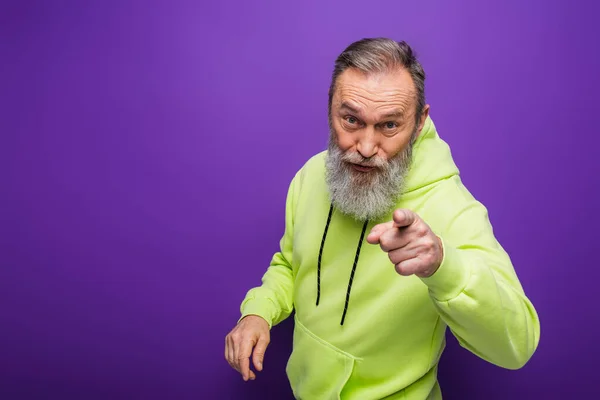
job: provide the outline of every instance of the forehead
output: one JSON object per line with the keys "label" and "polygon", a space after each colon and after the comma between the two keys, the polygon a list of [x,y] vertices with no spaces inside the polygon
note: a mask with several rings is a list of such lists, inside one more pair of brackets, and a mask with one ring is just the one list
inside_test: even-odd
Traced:
{"label": "forehead", "polygon": [[367,74],[355,68],[350,68],[343,72],[338,78],[333,101],[335,106],[339,107],[343,103],[349,103],[366,112],[384,111],[383,109],[401,108],[408,112],[408,109],[415,104],[416,98],[416,93],[412,79],[408,71],[403,68],[398,68],[390,71]]}

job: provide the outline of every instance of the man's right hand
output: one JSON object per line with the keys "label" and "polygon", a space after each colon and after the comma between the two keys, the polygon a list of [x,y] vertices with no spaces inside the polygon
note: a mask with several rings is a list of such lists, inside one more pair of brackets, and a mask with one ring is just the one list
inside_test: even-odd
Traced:
{"label": "man's right hand", "polygon": [[255,369],[261,372],[263,367],[264,354],[270,341],[270,330],[267,322],[261,317],[254,315],[248,315],[239,322],[226,337],[225,357],[232,367],[242,374],[244,381],[256,379],[256,375],[250,368],[250,363],[249,359],[251,355]]}

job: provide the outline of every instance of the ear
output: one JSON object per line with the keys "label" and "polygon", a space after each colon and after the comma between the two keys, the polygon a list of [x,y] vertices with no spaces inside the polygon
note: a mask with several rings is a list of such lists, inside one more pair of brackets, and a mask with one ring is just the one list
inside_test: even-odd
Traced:
{"label": "ear", "polygon": [[419,121],[419,125],[417,131],[417,136],[419,136],[420,135],[428,116],[429,116],[430,105],[428,103],[424,108],[421,114]]}

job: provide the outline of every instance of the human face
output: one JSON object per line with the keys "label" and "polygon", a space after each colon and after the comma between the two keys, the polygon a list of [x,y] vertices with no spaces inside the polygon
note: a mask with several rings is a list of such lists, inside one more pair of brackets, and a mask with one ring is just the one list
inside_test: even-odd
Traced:
{"label": "human face", "polygon": [[369,76],[355,70],[348,70],[340,75],[332,101],[331,126],[331,133],[326,164],[326,179],[332,203],[342,212],[359,220],[380,218],[390,213],[402,191],[412,160],[412,144],[422,129],[428,110],[427,106],[418,126],[414,121],[415,96],[410,75],[401,70],[392,73]]}
{"label": "human face", "polygon": [[[417,125],[415,121],[416,103],[416,92],[412,78],[406,69],[398,68],[387,72],[368,74],[354,68],[350,68],[343,72],[338,78],[332,100],[330,120],[337,145],[345,153],[357,153],[366,160],[373,158],[387,160],[392,159],[409,145],[414,135],[420,134],[429,111],[429,106],[425,107]],[[371,173],[376,167],[363,163],[352,163],[353,169],[360,173]]]}

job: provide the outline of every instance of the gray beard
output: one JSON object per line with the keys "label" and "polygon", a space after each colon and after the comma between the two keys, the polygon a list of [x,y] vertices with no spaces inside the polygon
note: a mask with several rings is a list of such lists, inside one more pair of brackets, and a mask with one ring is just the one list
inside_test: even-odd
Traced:
{"label": "gray beard", "polygon": [[[372,220],[377,220],[387,215],[391,219],[393,210],[403,190],[406,176],[411,166],[413,145],[416,137],[416,131],[407,147],[389,160],[376,156],[366,160],[359,152],[349,152],[345,153],[340,149],[333,132],[330,136],[328,150],[326,158],[326,180],[333,205],[343,213],[359,221]],[[357,171],[348,163],[358,163],[376,168],[367,173]]]}

